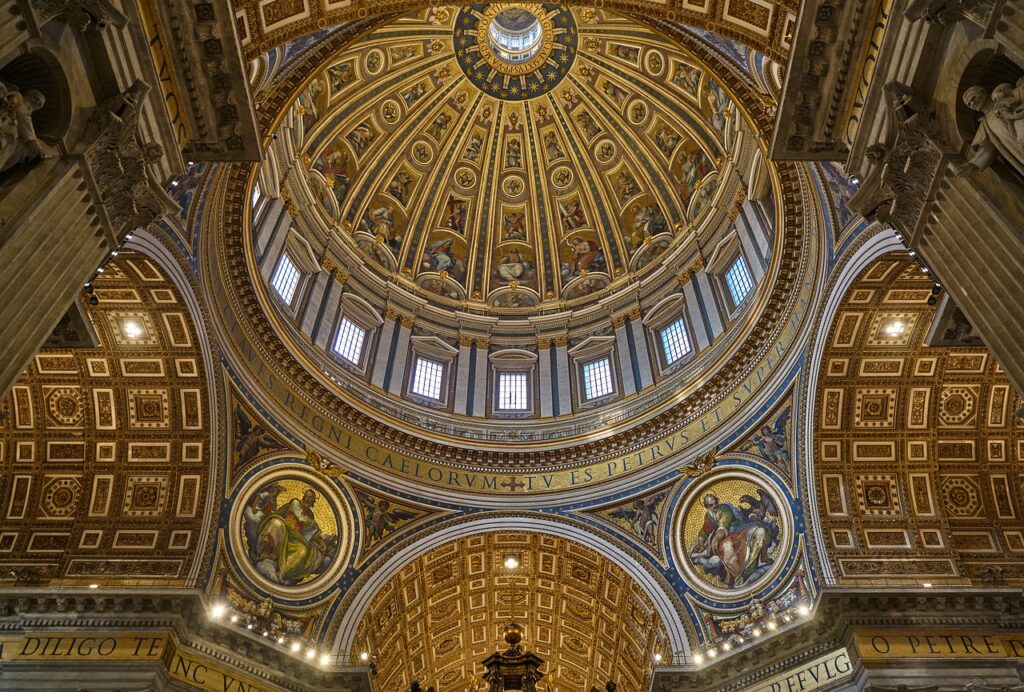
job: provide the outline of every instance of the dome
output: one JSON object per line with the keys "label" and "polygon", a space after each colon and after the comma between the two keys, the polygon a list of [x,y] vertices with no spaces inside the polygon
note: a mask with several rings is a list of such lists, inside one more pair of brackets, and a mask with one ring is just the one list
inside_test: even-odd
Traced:
{"label": "dome", "polygon": [[300,219],[303,230],[357,249],[373,273],[447,311],[455,308],[502,317],[575,309],[590,304],[670,264],[659,259],[692,251],[698,230],[708,220],[714,201],[725,193],[720,179],[728,154],[738,149],[734,101],[720,83],[703,72],[695,58],[633,21],[593,10],[553,4],[482,4],[420,12],[381,27],[335,58],[309,85],[300,98],[305,135],[302,147],[309,163],[308,187],[318,209]]}

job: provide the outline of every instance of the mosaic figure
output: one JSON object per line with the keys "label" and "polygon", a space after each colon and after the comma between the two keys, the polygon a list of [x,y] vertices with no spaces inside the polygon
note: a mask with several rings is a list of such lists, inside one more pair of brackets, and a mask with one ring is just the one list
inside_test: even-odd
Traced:
{"label": "mosaic figure", "polygon": [[715,583],[734,590],[757,580],[771,569],[777,555],[780,537],[779,510],[771,496],[763,489],[748,482],[756,496],[744,493],[736,497],[734,501],[723,500],[713,487],[703,494],[700,501],[704,511],[704,520],[693,542],[688,548],[688,556],[692,564]]}
{"label": "mosaic figure", "polygon": [[768,460],[782,463],[788,465],[790,461],[790,453],[788,449],[786,426],[791,414],[792,409],[787,407],[774,422],[774,426],[763,425],[753,439],[763,457]]}
{"label": "mosaic figure", "polygon": [[332,526],[321,526],[322,513],[314,512],[318,502],[323,502],[316,490],[303,483],[289,481],[284,483],[270,483],[255,491],[246,502],[242,517],[248,557],[257,571],[266,579],[276,584],[290,586],[302,583],[322,574],[335,558],[338,546],[337,523]]}

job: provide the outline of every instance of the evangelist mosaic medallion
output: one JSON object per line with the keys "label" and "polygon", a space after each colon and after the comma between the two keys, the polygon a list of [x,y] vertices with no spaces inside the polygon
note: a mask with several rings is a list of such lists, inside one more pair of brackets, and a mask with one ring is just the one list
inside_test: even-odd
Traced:
{"label": "evangelist mosaic medallion", "polygon": [[278,469],[253,479],[237,493],[232,517],[232,541],[235,546],[235,556],[243,570],[271,591],[296,597],[308,595],[323,587],[342,567],[350,552],[352,539],[351,519],[344,509],[344,502],[336,488],[326,486],[300,469],[291,467]]}
{"label": "evangelist mosaic medallion", "polygon": [[728,472],[703,484],[688,494],[683,511],[676,523],[676,551],[686,573],[716,596],[748,594],[777,574],[789,546],[792,522],[788,505],[773,485],[756,476],[742,472]]}
{"label": "evangelist mosaic medallion", "polygon": [[485,93],[507,100],[526,100],[546,94],[556,87],[568,73],[576,57],[579,37],[575,18],[569,9],[559,4],[512,3],[473,4],[460,10],[455,23],[455,50],[458,63],[470,81]]}

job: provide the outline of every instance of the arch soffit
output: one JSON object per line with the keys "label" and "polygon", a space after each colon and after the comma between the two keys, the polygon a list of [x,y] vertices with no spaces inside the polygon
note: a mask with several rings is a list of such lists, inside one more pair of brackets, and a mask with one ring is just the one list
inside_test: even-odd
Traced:
{"label": "arch soffit", "polygon": [[349,604],[340,622],[333,646],[333,651],[348,652],[354,646],[358,626],[374,598],[390,579],[426,552],[465,537],[492,532],[523,531],[550,535],[570,540],[594,550],[603,555],[617,555],[618,565],[648,596],[665,626],[672,651],[689,655],[689,643],[682,615],[668,589],[634,557],[608,539],[590,532],[573,523],[536,516],[491,516],[459,524],[454,524],[432,532],[403,547],[381,562],[373,572],[350,589],[356,596]]}

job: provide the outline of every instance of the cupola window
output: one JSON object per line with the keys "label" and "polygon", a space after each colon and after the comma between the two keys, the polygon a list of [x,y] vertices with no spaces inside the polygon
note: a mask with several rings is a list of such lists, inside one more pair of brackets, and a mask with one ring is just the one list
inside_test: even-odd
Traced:
{"label": "cupola window", "polygon": [[359,364],[367,331],[346,317],[342,317],[334,343],[334,351],[345,360],[355,365]]}
{"label": "cupola window", "polygon": [[679,318],[661,331],[660,335],[666,364],[671,365],[692,352],[692,347],[684,318]]}
{"label": "cupola window", "polygon": [[753,288],[753,280],[746,262],[742,255],[739,255],[725,274],[725,279],[733,304],[736,306],[740,305]]}
{"label": "cupola window", "polygon": [[585,400],[591,400],[606,396],[614,392],[610,361],[608,358],[602,358],[583,365],[584,395]]}
{"label": "cupola window", "polygon": [[299,281],[300,273],[298,268],[287,253],[281,255],[271,280],[271,284],[274,288],[280,297],[286,304],[291,305],[294,298]]}
{"label": "cupola window", "polygon": [[416,395],[435,400],[440,400],[444,371],[444,365],[436,361],[421,357],[417,357],[415,364],[412,387],[411,392]]}

